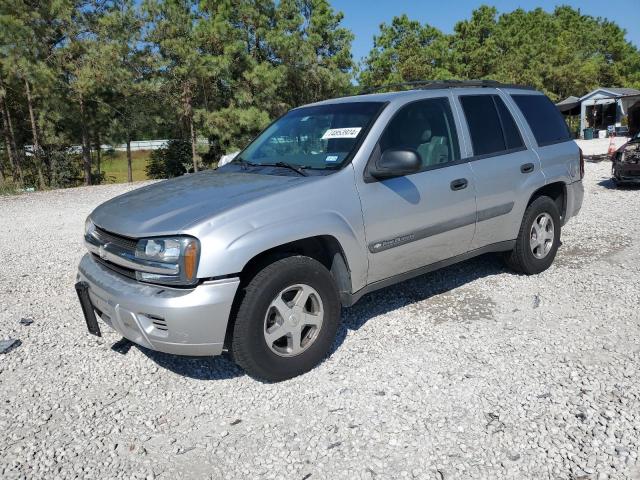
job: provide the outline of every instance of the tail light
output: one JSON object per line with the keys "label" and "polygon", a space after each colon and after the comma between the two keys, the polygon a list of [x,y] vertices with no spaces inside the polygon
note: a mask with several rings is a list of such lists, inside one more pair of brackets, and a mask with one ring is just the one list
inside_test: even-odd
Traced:
{"label": "tail light", "polygon": [[584,178],[585,170],[584,157],[582,149],[579,148],[579,153],[580,173],[580,179],[582,179]]}

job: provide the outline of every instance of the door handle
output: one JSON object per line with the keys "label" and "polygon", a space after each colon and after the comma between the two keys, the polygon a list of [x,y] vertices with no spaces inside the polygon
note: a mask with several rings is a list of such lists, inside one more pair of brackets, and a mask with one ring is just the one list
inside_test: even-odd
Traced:
{"label": "door handle", "polygon": [[534,171],[534,164],[532,163],[528,163],[521,165],[520,169],[522,173],[529,173]]}
{"label": "door handle", "polygon": [[451,190],[455,191],[457,190],[461,190],[467,187],[468,183],[467,179],[463,178],[458,179],[454,180],[450,183],[450,186]]}

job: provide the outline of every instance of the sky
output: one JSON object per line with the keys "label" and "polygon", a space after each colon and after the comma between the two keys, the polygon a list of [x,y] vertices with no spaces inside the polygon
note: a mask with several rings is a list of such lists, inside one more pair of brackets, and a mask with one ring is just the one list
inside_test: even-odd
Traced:
{"label": "sky", "polygon": [[393,17],[405,13],[413,20],[431,24],[446,33],[452,33],[455,23],[461,20],[470,18],[472,10],[483,4],[495,6],[500,13],[509,12],[519,7],[529,10],[539,7],[551,12],[556,5],[569,5],[579,9],[583,14],[604,17],[615,22],[627,31],[627,39],[640,48],[640,0],[618,0],[609,3],[603,0],[566,0],[562,1],[552,0],[487,0],[483,1],[463,0],[331,0],[334,9],[344,12],[343,25],[351,30],[356,35],[351,49],[355,60],[360,60],[367,55],[373,45],[373,36],[378,32],[380,23],[389,23]]}

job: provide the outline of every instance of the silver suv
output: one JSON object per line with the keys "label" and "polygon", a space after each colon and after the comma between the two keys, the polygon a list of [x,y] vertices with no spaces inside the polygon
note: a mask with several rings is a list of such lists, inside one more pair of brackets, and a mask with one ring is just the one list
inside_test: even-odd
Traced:
{"label": "silver suv", "polygon": [[351,306],[366,293],[487,252],[503,252],[509,267],[526,274],[537,274],[550,266],[560,245],[561,227],[580,210],[583,197],[583,160],[558,111],[545,95],[528,88],[485,81],[466,82],[420,82],[408,90],[340,98],[296,108],[270,125],[227,166],[149,185],[110,200],[94,210],[86,221],[85,243],[89,252],[81,259],[76,287],[90,332],[100,335],[96,315],[126,338],[149,349],[181,355],[217,355],[228,349],[234,360],[252,376],[272,381],[287,379],[310,370],[327,355],[334,340],[343,307]]}

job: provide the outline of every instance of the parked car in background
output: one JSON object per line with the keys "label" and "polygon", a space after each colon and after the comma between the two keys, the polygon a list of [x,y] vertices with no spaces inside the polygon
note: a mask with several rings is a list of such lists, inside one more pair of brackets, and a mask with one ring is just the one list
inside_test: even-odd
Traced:
{"label": "parked car in background", "polygon": [[328,354],[335,337],[343,307],[349,307],[369,292],[487,252],[503,252],[509,266],[525,274],[538,274],[550,266],[560,245],[561,227],[581,209],[583,191],[584,160],[556,107],[545,95],[529,88],[486,81],[420,83],[409,90],[333,99],[294,109],[272,124],[228,164],[220,168],[153,184],[114,198],[96,208],[87,219],[84,240],[89,252],[81,260],[76,286],[90,332],[101,334],[95,314],[129,340],[151,349],[181,355],[217,355],[228,349],[234,360],[252,376],[272,381],[287,379],[310,370]]}
{"label": "parked car in background", "polygon": [[615,127],[614,130],[615,136],[619,136],[624,137],[629,135],[629,127],[627,126],[618,126],[620,127]]}
{"label": "parked car in background", "polygon": [[612,178],[616,184],[627,184],[631,183],[640,184],[640,133],[617,150],[612,157]]}

